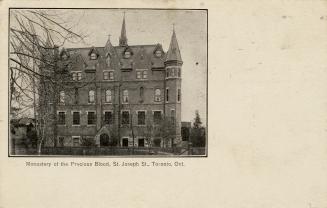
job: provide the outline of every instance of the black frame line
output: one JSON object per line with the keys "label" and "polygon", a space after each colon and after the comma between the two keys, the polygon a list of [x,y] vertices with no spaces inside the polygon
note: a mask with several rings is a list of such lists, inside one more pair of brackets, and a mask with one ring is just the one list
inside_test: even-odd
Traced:
{"label": "black frame line", "polygon": [[[179,10],[188,11],[195,11],[199,10],[206,11],[207,23],[207,54],[206,87],[206,140],[205,155],[198,155],[200,156],[192,155],[184,155],[186,156],[178,155],[156,155],[152,156],[142,155],[123,155],[119,156],[119,155],[108,156],[102,155],[96,156],[88,155],[84,156],[78,155],[22,155],[10,155],[10,105],[9,107],[10,100],[9,96],[10,84],[10,76],[8,72],[8,126],[7,124],[8,130],[8,157],[11,158],[125,158],[136,159],[143,158],[147,159],[166,158],[173,158],[177,159],[186,158],[208,158],[208,151],[209,147],[208,140],[209,135],[208,134],[209,130],[208,115],[208,107],[209,96],[208,98],[209,90],[208,85],[209,81],[208,77],[209,73],[209,58],[208,60],[209,54],[209,49],[208,51],[209,43],[209,20],[208,22],[209,14],[209,9],[201,9],[179,8],[174,9],[168,8],[89,8],[57,7],[53,8],[41,7],[9,7],[8,10],[8,55],[9,57],[10,52],[9,42],[10,38],[10,9],[22,9],[20,10],[28,9],[48,9],[57,10],[61,9],[88,10],[174,10],[181,11]],[[10,62],[8,57],[8,68],[10,63]]]}

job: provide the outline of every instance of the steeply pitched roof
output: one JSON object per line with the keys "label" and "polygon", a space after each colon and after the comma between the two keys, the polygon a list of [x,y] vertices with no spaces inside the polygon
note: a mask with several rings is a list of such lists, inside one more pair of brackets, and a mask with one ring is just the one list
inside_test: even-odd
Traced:
{"label": "steeply pitched roof", "polygon": [[[158,50],[158,44],[148,45],[121,46],[112,46],[108,41],[105,47],[99,47],[77,48],[67,48],[66,51],[70,54],[70,58],[74,58],[81,57],[85,64],[87,68],[94,68],[97,63],[98,63],[100,59],[105,59],[108,53],[110,54],[112,59],[120,63],[120,67],[124,69],[133,68],[164,68],[165,54],[163,51],[162,57],[155,57],[155,51]],[[98,60],[91,60],[89,56],[91,50],[96,50],[98,54]],[[129,58],[124,58],[124,53],[127,49],[132,52],[132,56]]]}
{"label": "steeply pitched roof", "polygon": [[121,31],[121,35],[119,39],[119,46],[126,46],[128,45],[127,40],[126,30],[125,19],[125,13],[124,15]]}
{"label": "steeply pitched roof", "polygon": [[182,60],[178,44],[175,32],[175,30],[173,30],[173,32],[169,48],[167,53],[166,60],[167,61],[177,61],[182,62]]}

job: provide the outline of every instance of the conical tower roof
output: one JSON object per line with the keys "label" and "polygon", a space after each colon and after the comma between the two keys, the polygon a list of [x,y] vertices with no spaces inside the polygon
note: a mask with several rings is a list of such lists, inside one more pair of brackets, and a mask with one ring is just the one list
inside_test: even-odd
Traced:
{"label": "conical tower roof", "polygon": [[170,45],[166,56],[166,62],[169,61],[175,61],[182,62],[182,60],[178,44],[175,32],[175,29],[173,29],[173,33],[171,39]]}
{"label": "conical tower roof", "polygon": [[119,40],[119,46],[126,46],[128,45],[127,40],[126,30],[125,19],[125,12],[124,15],[121,31],[121,34]]}

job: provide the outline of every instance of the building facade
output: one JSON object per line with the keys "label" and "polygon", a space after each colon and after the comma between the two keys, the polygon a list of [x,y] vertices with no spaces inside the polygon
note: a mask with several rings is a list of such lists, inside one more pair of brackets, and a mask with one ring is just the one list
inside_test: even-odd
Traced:
{"label": "building facade", "polygon": [[181,141],[181,104],[182,100],[181,89],[181,80],[182,60],[175,32],[173,31],[168,51],[164,51],[161,44],[145,45],[129,45],[126,33],[125,17],[124,17],[118,46],[113,46],[109,37],[104,47],[76,48],[62,49],[58,55],[58,66],[67,66],[65,72],[70,79],[65,80],[65,85],[57,88],[58,97],[55,108],[51,108],[55,114],[56,121],[49,131],[53,132],[54,140],[45,142],[45,146],[80,146],[90,142],[98,146],[144,147],[149,146],[165,147],[178,146]]}

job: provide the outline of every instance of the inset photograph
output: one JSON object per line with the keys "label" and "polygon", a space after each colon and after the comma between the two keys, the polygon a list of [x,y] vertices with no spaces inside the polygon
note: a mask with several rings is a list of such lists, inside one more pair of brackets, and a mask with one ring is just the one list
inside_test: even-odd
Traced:
{"label": "inset photograph", "polygon": [[135,9],[21,9],[11,8],[9,26],[9,95],[9,142],[8,150],[9,156],[98,157],[206,157],[208,152],[207,123],[207,111],[208,39],[207,10]]}

